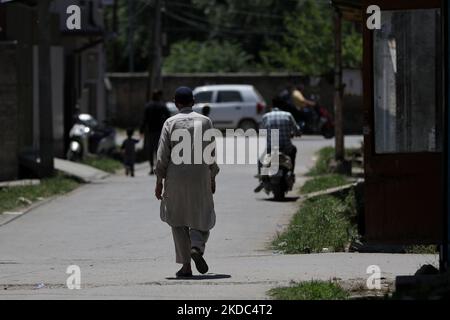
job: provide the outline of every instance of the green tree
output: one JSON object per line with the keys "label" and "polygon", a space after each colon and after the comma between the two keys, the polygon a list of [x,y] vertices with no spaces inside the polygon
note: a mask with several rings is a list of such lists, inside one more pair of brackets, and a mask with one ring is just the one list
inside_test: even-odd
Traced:
{"label": "green tree", "polygon": [[230,72],[245,71],[251,69],[251,62],[253,58],[243,50],[239,44],[227,41],[220,42],[215,40],[203,42],[186,40],[175,43],[171,47],[170,55],[165,59],[163,70],[168,73],[172,73],[176,72],[181,73],[210,72]]}
{"label": "green tree", "polygon": [[283,23],[283,19],[288,12],[295,11],[299,0],[284,1],[274,0],[192,0],[192,2],[198,9],[202,10],[210,26],[209,31],[208,38],[212,39],[227,40],[232,39],[241,43],[243,48],[257,59],[260,51],[268,40],[280,40],[285,30]]}
{"label": "green tree", "polygon": [[[150,0],[117,0],[118,4],[117,16],[118,24],[117,34],[109,38],[106,43],[107,63],[109,71],[128,71],[129,44],[128,29],[129,25],[128,2],[132,1],[132,8],[133,36],[135,71],[147,71],[148,67],[149,51],[151,35],[151,23],[154,1]],[[209,28],[205,27],[201,30],[191,27],[181,21],[172,19],[170,15],[163,15],[162,19],[163,27],[169,45],[183,39],[198,40],[206,40]],[[164,1],[165,10],[169,13],[183,12],[183,14],[200,16],[202,19],[206,19],[202,11],[193,5],[191,0],[178,0],[174,1]],[[112,33],[113,29],[113,17],[114,15],[113,6],[106,6],[104,12],[108,32]]]}
{"label": "green tree", "polygon": [[[333,15],[331,5],[313,0],[305,0],[301,2],[299,10],[295,13],[289,14],[285,19],[284,23],[287,30],[281,41],[277,42],[271,40],[267,42],[268,49],[261,51],[262,64],[265,69],[276,70],[294,71],[310,75],[320,75],[328,72],[333,68],[334,58],[334,34],[332,17]],[[352,24],[344,22],[343,27],[343,57],[345,66],[350,67],[360,67],[362,56],[362,37],[354,28]]]}
{"label": "green tree", "polygon": [[[190,69],[184,72],[207,71],[249,71],[253,70],[282,71],[295,71],[313,75],[327,73],[333,66],[333,45],[332,8],[327,0],[291,0],[287,1],[271,0],[168,0],[164,1],[163,28],[167,42],[164,51],[170,54],[165,64],[165,71],[181,72],[181,70]],[[150,0],[135,0],[133,13],[134,27],[134,58],[136,71],[146,71],[148,68],[151,13],[154,2]],[[118,0],[118,35],[106,42],[109,71],[127,71],[129,54],[128,45],[128,0]],[[359,67],[361,63],[362,47],[362,37],[351,23],[343,23],[343,52],[344,64],[348,67]],[[113,14],[112,7],[108,6],[105,11],[105,16],[110,32]]]}

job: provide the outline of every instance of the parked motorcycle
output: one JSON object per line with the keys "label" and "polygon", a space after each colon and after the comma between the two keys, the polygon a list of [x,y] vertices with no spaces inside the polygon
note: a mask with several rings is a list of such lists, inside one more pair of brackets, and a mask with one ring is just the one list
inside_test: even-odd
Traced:
{"label": "parked motorcycle", "polygon": [[334,137],[335,133],[335,129],[333,120],[332,116],[328,110],[321,105],[317,104],[314,108],[305,108],[302,112],[298,123],[301,130],[304,134],[319,134],[323,135],[326,139],[330,139]]}
{"label": "parked motorcycle", "polygon": [[67,153],[67,159],[71,161],[80,161],[88,154],[109,154],[113,152],[115,148],[115,137],[116,133],[113,127],[105,125],[100,125],[95,118],[88,114],[78,114],[75,119],[75,123],[71,129],[69,135],[70,139],[69,146]]}
{"label": "parked motorcycle", "polygon": [[267,194],[273,193],[275,201],[280,201],[284,200],[285,196],[288,191],[291,191],[295,183],[295,175],[293,171],[293,166],[291,158],[287,155],[283,153],[275,151],[274,153],[265,155],[265,156],[262,162],[262,168],[265,169],[263,174],[259,175],[260,185],[255,190],[255,192],[259,192],[264,189]]}

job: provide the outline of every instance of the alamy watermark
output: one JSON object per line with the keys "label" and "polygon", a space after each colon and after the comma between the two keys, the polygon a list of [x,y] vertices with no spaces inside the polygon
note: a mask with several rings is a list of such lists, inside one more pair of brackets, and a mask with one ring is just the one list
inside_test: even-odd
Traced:
{"label": "alamy watermark", "polygon": [[370,275],[366,281],[366,285],[369,290],[381,290],[381,268],[376,265],[372,265],[367,268],[366,273]]}
{"label": "alamy watermark", "polygon": [[66,270],[66,274],[70,274],[66,281],[67,288],[70,290],[80,290],[81,288],[81,268],[77,265],[69,265]]}
{"label": "alamy watermark", "polygon": [[[242,129],[228,129],[223,132],[217,129],[211,128],[203,131],[201,120],[194,120],[193,130],[183,129],[176,129],[171,133],[170,140],[173,145],[170,156],[172,163],[176,165],[185,164],[194,164],[198,165],[203,164],[210,165],[214,163],[229,165],[257,165],[260,160],[263,164],[261,174],[271,174],[278,171],[279,165],[280,137],[279,129],[258,129],[260,130],[250,129],[245,131]],[[270,152],[268,152],[267,143],[270,140]]]}
{"label": "alamy watermark", "polygon": [[68,30],[80,30],[81,28],[81,9],[79,6],[75,5],[71,5],[67,7],[66,12],[68,16],[66,20],[66,26]]}
{"label": "alamy watermark", "polygon": [[369,16],[366,22],[366,25],[369,30],[380,30],[381,28],[381,10],[379,6],[375,5],[371,5],[367,7],[366,13],[371,16]]}

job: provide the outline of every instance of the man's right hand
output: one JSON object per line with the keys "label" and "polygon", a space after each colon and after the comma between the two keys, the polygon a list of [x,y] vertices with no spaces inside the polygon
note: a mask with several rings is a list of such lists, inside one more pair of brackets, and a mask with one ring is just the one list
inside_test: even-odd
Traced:
{"label": "man's right hand", "polygon": [[162,182],[157,182],[156,184],[155,191],[155,195],[158,200],[162,200],[163,184]]}
{"label": "man's right hand", "polygon": [[213,194],[215,194],[216,188],[216,183],[215,179],[212,179],[211,182],[211,190]]}

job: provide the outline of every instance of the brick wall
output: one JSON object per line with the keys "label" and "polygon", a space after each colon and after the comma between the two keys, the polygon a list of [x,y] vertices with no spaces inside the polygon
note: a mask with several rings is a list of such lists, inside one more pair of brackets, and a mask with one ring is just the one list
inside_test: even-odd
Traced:
{"label": "brick wall", "polygon": [[4,44],[0,43],[0,131],[0,180],[8,180],[17,178],[18,172],[18,161],[17,157],[18,143],[17,121],[18,113],[17,81],[15,45],[9,44]]}

